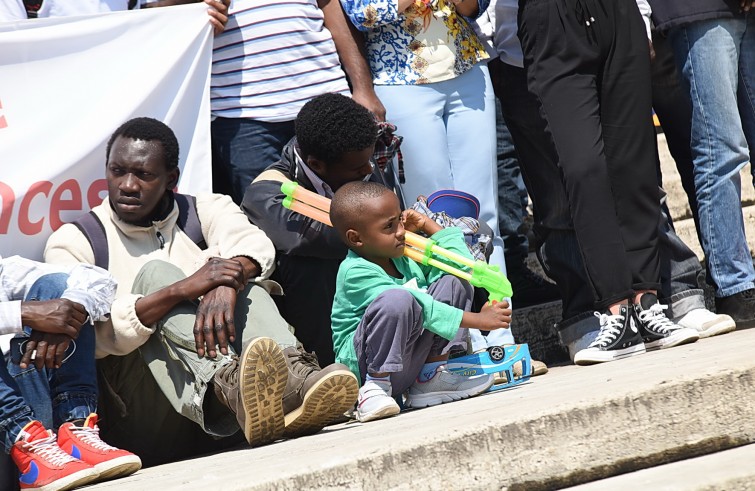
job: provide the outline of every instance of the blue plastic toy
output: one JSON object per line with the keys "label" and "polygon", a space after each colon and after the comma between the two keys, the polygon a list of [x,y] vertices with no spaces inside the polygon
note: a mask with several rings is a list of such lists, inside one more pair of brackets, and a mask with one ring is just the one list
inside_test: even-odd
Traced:
{"label": "blue plastic toy", "polygon": [[[492,386],[488,391],[494,391],[514,387],[530,381],[532,366],[530,352],[527,344],[514,344],[516,345],[490,347],[484,352],[453,358],[449,359],[445,366],[448,371],[467,376],[472,376],[502,372],[506,374],[507,382]],[[515,378],[513,368],[518,361],[522,363],[522,375]]]}

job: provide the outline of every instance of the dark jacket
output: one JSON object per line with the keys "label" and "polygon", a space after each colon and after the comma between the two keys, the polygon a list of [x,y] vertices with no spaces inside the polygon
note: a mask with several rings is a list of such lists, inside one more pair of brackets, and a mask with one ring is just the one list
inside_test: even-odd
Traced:
{"label": "dark jacket", "polygon": [[[345,258],[347,249],[333,228],[283,207],[282,202],[285,197],[281,190],[281,182],[274,180],[267,180],[262,176],[249,185],[245,193],[241,207],[251,222],[261,229],[272,241],[278,254],[318,257],[326,259],[334,258],[339,259]],[[298,183],[309,191],[317,192],[298,162],[295,155],[296,141],[294,137],[283,149],[281,160],[269,166],[266,170],[277,170],[287,178]],[[370,181],[386,184],[384,177],[375,165]]]}
{"label": "dark jacket", "polygon": [[739,0],[649,0],[652,10],[652,20],[658,30],[664,33],[670,29],[687,25],[693,22],[712,19],[741,17],[743,15],[739,6]]}

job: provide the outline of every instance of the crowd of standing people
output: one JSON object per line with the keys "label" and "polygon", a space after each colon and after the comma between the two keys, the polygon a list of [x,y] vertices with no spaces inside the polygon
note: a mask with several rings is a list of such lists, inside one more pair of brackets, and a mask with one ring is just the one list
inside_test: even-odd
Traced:
{"label": "crowd of standing people", "polygon": [[[0,334],[16,335],[6,363],[0,363],[0,443],[16,465],[20,489],[67,489],[246,442],[252,447],[311,434],[351,413],[362,423],[483,393],[498,381],[494,375],[465,377],[446,370],[448,357],[516,343],[511,331],[512,309],[561,299],[560,339],[574,364],[591,366],[755,326],[755,270],[745,234],[740,175],[755,143],[755,0],[204,0],[214,33],[210,95],[214,193],[191,196],[174,192],[179,182],[179,145],[171,128],[153,118],[137,117],[114,129],[104,155],[108,195],[93,211],[53,232],[46,245],[43,264],[16,257],[0,259]],[[425,234],[441,246],[472,260],[481,258],[510,275],[515,294],[496,303],[464,281],[403,257],[407,232]],[[715,311],[708,310],[698,278],[704,266],[675,232],[663,191],[652,111],[658,114],[689,200],[705,258],[705,279],[715,292]],[[192,3],[198,0],[0,0],[0,22]],[[282,183],[293,183],[331,201],[330,226],[283,206]],[[548,280],[531,271],[525,258],[534,249]],[[532,376],[548,372],[545,364],[532,360]],[[533,225],[529,236],[525,224],[531,202]]]}

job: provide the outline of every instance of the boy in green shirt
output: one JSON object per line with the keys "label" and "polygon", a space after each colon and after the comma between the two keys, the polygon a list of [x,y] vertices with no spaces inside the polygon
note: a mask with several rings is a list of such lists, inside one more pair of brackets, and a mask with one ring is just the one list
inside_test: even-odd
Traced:
{"label": "boy in green shirt", "polygon": [[362,380],[356,416],[362,422],[398,414],[399,408],[392,396],[407,392],[407,407],[425,407],[477,395],[487,390],[493,383],[493,376],[463,377],[444,370],[449,341],[464,337],[460,327],[487,330],[509,328],[511,312],[506,301],[486,305],[479,314],[470,312],[473,290],[468,283],[428,266],[423,266],[403,256],[405,231],[421,232],[431,237],[441,247],[471,258],[459,228],[442,228],[429,218],[413,210],[401,212],[398,199],[390,190],[378,184],[358,181],[345,184],[335,193],[330,210],[331,221],[350,250],[339,269],[332,313],[333,338],[337,361],[346,364]]}

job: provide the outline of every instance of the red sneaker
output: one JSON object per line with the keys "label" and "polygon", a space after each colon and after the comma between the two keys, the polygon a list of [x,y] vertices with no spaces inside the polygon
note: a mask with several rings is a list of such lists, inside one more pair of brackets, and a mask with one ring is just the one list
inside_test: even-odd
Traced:
{"label": "red sneaker", "polygon": [[111,478],[122,477],[132,474],[141,468],[141,459],[133,453],[110,446],[100,438],[97,423],[98,416],[94,412],[87,417],[82,428],[70,422],[62,424],[58,432],[58,445],[66,452],[76,458],[80,459],[93,467],[99,474],[98,481]]}
{"label": "red sneaker", "polygon": [[73,457],[61,449],[56,442],[55,435],[44,427],[39,421],[32,421],[25,426],[19,436],[18,440],[11,449],[10,455],[20,472],[19,482],[21,491],[57,491],[68,490],[92,482],[98,478],[98,473],[92,466]]}

